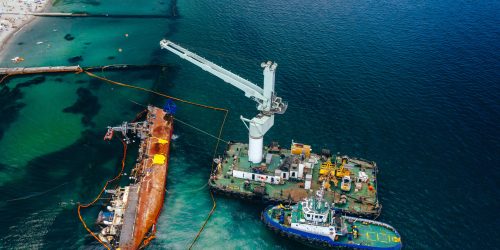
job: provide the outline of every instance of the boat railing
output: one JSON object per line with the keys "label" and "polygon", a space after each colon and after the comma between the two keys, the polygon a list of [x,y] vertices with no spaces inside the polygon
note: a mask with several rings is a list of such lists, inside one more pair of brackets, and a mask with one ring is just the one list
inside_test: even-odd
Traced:
{"label": "boat railing", "polygon": [[355,221],[365,222],[368,223],[373,224],[387,228],[397,233],[397,230],[395,228],[388,224],[381,222],[367,219],[355,217],[345,216],[345,218]]}

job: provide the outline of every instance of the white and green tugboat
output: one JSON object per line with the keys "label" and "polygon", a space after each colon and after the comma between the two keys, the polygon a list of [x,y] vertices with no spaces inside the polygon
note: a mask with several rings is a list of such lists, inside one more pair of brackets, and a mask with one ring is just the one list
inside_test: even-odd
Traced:
{"label": "white and green tugboat", "polygon": [[317,190],[316,197],[307,198],[293,206],[286,206],[280,205],[267,207],[262,214],[262,220],[268,227],[278,233],[308,245],[325,248],[362,249],[372,249],[376,250],[389,249],[401,249],[402,245],[399,233],[390,225],[372,220],[365,219],[343,215],[334,209],[334,206],[323,198],[324,193],[324,189]]}

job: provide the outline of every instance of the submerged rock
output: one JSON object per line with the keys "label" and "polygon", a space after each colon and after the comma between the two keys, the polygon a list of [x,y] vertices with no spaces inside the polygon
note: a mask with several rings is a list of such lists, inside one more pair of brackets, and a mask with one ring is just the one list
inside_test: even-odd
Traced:
{"label": "submerged rock", "polygon": [[92,94],[91,91],[85,88],[78,88],[77,91],[78,98],[76,102],[71,106],[64,109],[63,108],[63,112],[70,113],[79,114],[83,114],[82,123],[86,126],[95,126],[91,119],[98,113],[100,109],[100,105],[97,97]]}
{"label": "submerged rock", "polygon": [[74,56],[76,57],[72,57],[68,59],[69,64],[70,63],[74,63],[72,64],[77,63],[83,61],[83,57],[81,56]]}
{"label": "submerged rock", "polygon": [[74,40],[75,38],[75,37],[68,33],[68,35],[67,33],[64,37],[65,40],[70,41]]}

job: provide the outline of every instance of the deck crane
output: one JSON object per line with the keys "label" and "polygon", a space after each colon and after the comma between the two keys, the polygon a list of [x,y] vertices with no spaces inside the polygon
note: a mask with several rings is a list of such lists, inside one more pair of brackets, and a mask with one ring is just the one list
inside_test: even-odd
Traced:
{"label": "deck crane", "polygon": [[214,75],[244,92],[245,96],[257,102],[257,110],[260,112],[254,118],[249,119],[239,116],[249,131],[249,151],[248,149],[249,160],[253,163],[261,163],[263,156],[263,137],[268,130],[274,125],[274,114],[283,114],[286,110],[288,104],[281,99],[283,98],[275,96],[275,73],[277,64],[270,61],[262,63],[261,66],[263,69],[264,81],[263,88],[199,56],[176,44],[168,40],[164,39],[159,42],[162,49],[166,49],[184,59],[196,65],[202,69]]}

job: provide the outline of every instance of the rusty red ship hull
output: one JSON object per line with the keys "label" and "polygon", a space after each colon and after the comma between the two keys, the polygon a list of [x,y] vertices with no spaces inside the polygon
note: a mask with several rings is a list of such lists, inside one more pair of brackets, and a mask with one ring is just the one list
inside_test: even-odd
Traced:
{"label": "rusty red ship hull", "polygon": [[[164,202],[165,194],[165,188],[168,170],[168,159],[170,148],[170,142],[173,129],[173,117],[166,114],[164,110],[154,107],[148,113],[147,121],[150,123],[149,136],[141,142],[141,149],[146,154],[138,165],[137,174],[140,179],[137,190],[138,198],[137,200],[136,215],[133,221],[124,220],[119,245],[121,249],[138,249],[149,236],[148,234],[154,233],[156,223],[161,211]],[[129,231],[123,230],[128,223],[133,223],[133,230]]]}
{"label": "rusty red ship hull", "polygon": [[165,197],[165,188],[168,171],[168,163],[171,139],[173,131],[173,117],[160,108],[149,106],[146,121],[139,123],[127,123],[117,128],[110,128],[118,131],[133,132],[141,139],[137,163],[129,176],[133,181],[129,186],[121,187],[111,191],[113,195],[106,212],[101,211],[97,222],[103,227],[98,238],[113,248],[124,250],[134,250],[144,247],[154,236],[157,221],[162,209]]}

